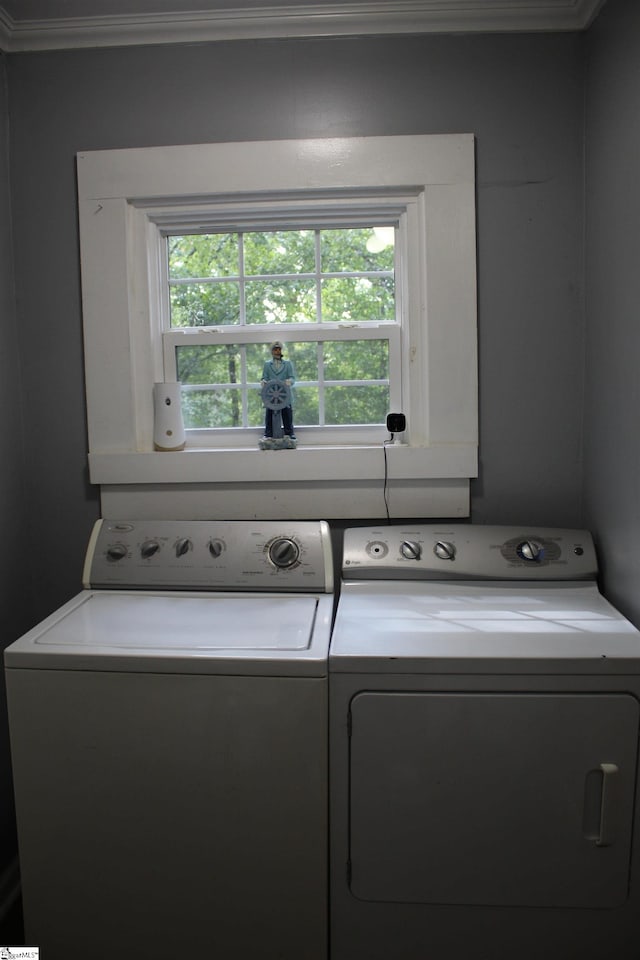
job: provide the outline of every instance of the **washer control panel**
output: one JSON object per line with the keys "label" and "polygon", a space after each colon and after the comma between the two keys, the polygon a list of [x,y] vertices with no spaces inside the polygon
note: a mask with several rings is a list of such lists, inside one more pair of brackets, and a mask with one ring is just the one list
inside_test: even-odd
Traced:
{"label": "washer control panel", "polygon": [[333,591],[333,570],[330,532],[327,522],[223,521],[139,521],[102,519],[97,522],[92,533],[86,557],[83,580],[86,587],[107,587],[209,590],[272,591],[319,591],[328,593]]}
{"label": "washer control panel", "polygon": [[387,526],[349,528],[345,530],[342,569],[344,579],[428,579],[441,580],[460,579],[571,580],[596,579],[597,561],[592,536],[587,531],[566,529],[476,525],[468,524],[406,526],[395,524]]}

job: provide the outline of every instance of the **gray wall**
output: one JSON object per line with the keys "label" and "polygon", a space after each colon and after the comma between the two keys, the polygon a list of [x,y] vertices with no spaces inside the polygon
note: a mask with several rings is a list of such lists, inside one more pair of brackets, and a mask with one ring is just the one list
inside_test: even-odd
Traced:
{"label": "gray wall", "polygon": [[[23,450],[22,394],[16,325],[11,236],[11,207],[9,187],[9,136],[6,59],[0,54],[0,411],[0,514],[0,584],[0,649],[17,636],[28,623],[29,611],[28,587],[25,562],[28,548],[27,517],[22,487],[24,475]],[[3,678],[0,678],[0,852],[0,875],[15,847],[9,753],[5,712],[5,692]]]}
{"label": "gray wall", "polygon": [[637,548],[640,531],[640,5],[637,0],[609,0],[588,36],[586,140],[586,256],[587,324],[584,487],[585,524],[592,528],[600,548],[604,587],[609,597],[640,626],[640,555]]}

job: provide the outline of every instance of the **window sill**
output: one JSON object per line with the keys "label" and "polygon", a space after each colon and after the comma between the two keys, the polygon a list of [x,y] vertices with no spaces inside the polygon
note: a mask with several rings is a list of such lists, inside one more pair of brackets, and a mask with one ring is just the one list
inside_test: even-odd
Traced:
{"label": "window sill", "polygon": [[177,452],[124,452],[92,453],[89,457],[91,483],[108,485],[127,484],[175,484],[282,483],[308,481],[334,481],[383,480],[385,475],[385,459],[383,449],[387,451],[386,466],[388,480],[416,480],[467,479],[477,476],[477,447],[475,443],[441,444],[428,447],[413,447],[403,444],[393,444],[352,447],[302,446],[295,450],[267,451],[252,448],[230,449],[189,449]]}

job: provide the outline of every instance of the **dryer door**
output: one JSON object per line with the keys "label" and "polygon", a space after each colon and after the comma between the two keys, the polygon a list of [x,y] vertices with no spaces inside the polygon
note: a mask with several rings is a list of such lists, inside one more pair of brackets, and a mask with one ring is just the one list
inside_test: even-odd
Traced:
{"label": "dryer door", "polygon": [[631,695],[362,692],[352,700],[350,776],[350,834],[351,890],[356,897],[367,901],[567,907],[606,907],[620,904],[627,898],[639,714],[638,702]]}

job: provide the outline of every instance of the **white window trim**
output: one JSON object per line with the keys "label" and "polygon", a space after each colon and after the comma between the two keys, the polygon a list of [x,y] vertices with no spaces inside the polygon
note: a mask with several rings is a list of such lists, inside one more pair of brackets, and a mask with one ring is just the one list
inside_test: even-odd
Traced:
{"label": "white window trim", "polygon": [[[289,197],[297,190],[305,204],[330,195],[354,204],[358,195],[380,198],[381,207],[403,205],[408,239],[408,288],[398,291],[410,313],[410,334],[403,333],[403,366],[423,373],[403,378],[402,406],[409,425],[402,444],[389,447],[388,474],[393,481],[410,486],[433,481],[447,491],[441,510],[435,502],[429,515],[467,515],[469,479],[477,474],[477,371],[475,185],[473,135],[449,135],[207,144],[79,153],[78,178],[90,474],[92,482],[107,485],[238,484],[251,490],[252,484],[366,484],[382,482],[383,466],[379,443],[371,446],[300,447],[294,454],[253,449],[194,449],[172,454],[153,452],[152,384],[163,378],[162,344],[157,332],[160,270],[153,241],[160,212],[178,222],[183,211],[211,203],[236,205],[256,199]],[[340,508],[323,515],[343,516]]]}

